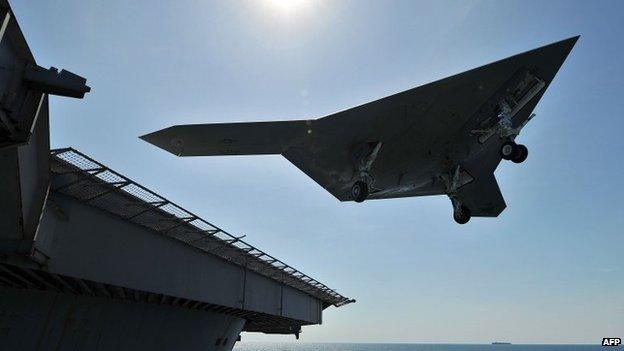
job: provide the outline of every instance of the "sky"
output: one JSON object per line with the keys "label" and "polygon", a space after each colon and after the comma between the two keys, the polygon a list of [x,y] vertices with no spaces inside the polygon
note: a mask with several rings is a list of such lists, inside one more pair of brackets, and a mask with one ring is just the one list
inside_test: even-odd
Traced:
{"label": "sky", "polygon": [[[497,339],[518,343],[598,343],[604,337],[621,335],[624,330],[624,219],[623,200],[624,58],[624,1],[437,1],[297,0],[290,6],[272,0],[238,1],[180,0],[173,2],[110,0],[11,0],[11,4],[38,64],[68,69],[87,78],[92,90],[84,100],[50,98],[52,147],[74,147],[234,234],[247,234],[246,240],[358,301],[345,307],[325,309],[323,326],[304,327],[301,342],[439,342],[488,343]],[[474,218],[464,227],[453,222],[450,201],[444,196],[342,204],[281,156],[253,156],[177,158],[137,138],[141,135],[175,124],[316,118],[578,34],[580,39],[535,110],[537,115],[518,138],[531,152],[523,165],[503,162],[495,173],[508,206],[498,218]],[[243,341],[294,341],[294,337],[244,333]]]}

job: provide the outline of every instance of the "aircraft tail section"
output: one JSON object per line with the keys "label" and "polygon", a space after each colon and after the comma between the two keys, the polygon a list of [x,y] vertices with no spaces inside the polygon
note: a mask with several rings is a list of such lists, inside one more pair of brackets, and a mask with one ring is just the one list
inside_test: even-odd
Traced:
{"label": "aircraft tail section", "polygon": [[310,121],[301,120],[281,121],[259,122],[182,125],[173,126],[139,137],[152,144],[179,156],[245,155],[270,154],[280,154],[297,139],[304,138],[308,133]]}

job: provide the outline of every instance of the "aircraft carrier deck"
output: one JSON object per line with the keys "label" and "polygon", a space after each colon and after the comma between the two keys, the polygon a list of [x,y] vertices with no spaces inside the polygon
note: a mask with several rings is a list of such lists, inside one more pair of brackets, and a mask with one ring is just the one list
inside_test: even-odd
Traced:
{"label": "aircraft carrier deck", "polygon": [[0,62],[4,68],[0,73],[0,325],[0,350],[231,350],[242,331],[299,335],[302,326],[321,324],[323,310],[331,305],[339,307],[354,301],[234,235],[72,148],[49,150],[48,94],[81,98],[90,90],[85,79],[69,72],[37,66],[7,1],[0,0]]}

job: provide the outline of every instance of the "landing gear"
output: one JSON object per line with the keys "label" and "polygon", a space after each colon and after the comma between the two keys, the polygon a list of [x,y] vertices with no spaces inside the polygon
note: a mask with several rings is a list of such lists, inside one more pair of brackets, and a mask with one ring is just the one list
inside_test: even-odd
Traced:
{"label": "landing gear", "polygon": [[446,182],[446,187],[447,195],[451,201],[453,209],[453,217],[455,221],[459,224],[465,224],[469,221],[471,217],[471,213],[470,209],[462,204],[458,195],[458,189],[462,186],[461,175],[461,168],[458,164],[454,170],[447,175],[444,179]]}
{"label": "landing gear", "polygon": [[383,142],[378,141],[376,142],[364,143],[359,147],[355,153],[356,163],[356,168],[359,173],[359,180],[352,185],[351,192],[351,196],[354,201],[359,203],[366,200],[373,186],[375,180],[371,172],[371,168],[379,153],[382,143]]}
{"label": "landing gear", "polygon": [[512,141],[507,141],[501,146],[500,150],[500,154],[502,158],[506,160],[510,160],[515,163],[521,163],[527,159],[528,155],[528,148],[521,144],[517,144]]}
{"label": "landing gear", "polygon": [[367,198],[369,193],[369,189],[367,183],[363,181],[356,181],[352,186],[351,191],[351,195],[353,200],[358,203],[363,202]]}
{"label": "landing gear", "polygon": [[519,144],[517,145],[518,151],[517,157],[513,158],[512,161],[512,162],[517,163],[521,163],[525,161],[527,159],[528,155],[528,149],[525,145]]}
{"label": "landing gear", "polygon": [[470,210],[466,206],[460,205],[458,206],[459,207],[454,209],[453,217],[455,221],[459,224],[464,224],[468,223],[471,218],[471,214]]}
{"label": "landing gear", "polygon": [[511,141],[507,141],[501,146],[500,150],[500,154],[502,158],[506,160],[510,160],[512,159],[517,148],[517,144]]}
{"label": "landing gear", "polygon": [[544,85],[545,84],[540,80],[536,78],[537,84],[527,94],[523,99],[512,107],[508,101],[504,100],[499,103],[499,111],[497,115],[497,122],[486,129],[475,129],[470,132],[474,135],[479,135],[479,142],[483,145],[491,136],[496,135],[502,140],[505,141],[500,148],[500,154],[503,159],[510,160],[515,163],[521,163],[526,160],[528,153],[528,149],[523,145],[517,144],[513,141],[519,134],[522,129],[536,114],[531,114],[526,120],[516,127],[513,126],[513,117]]}

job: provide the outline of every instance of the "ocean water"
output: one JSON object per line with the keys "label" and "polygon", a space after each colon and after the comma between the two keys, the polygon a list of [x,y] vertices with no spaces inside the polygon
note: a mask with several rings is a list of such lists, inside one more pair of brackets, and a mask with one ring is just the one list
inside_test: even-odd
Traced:
{"label": "ocean water", "polygon": [[598,345],[489,345],[467,344],[373,344],[339,343],[266,343],[242,342],[233,347],[235,351],[344,351],[482,351],[564,351],[568,350],[575,351],[592,351],[597,350],[610,351],[619,351],[624,350],[622,347],[605,347]]}

